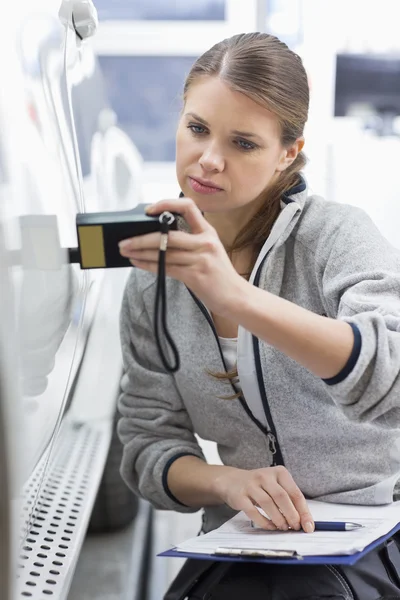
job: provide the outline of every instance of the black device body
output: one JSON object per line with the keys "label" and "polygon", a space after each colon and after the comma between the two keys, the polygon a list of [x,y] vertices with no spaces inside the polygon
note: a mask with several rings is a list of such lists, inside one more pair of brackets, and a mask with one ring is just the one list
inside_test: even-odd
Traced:
{"label": "black device body", "polygon": [[[141,204],[131,210],[125,211],[86,213],[79,213],[76,217],[76,223],[79,246],[75,253],[71,252],[71,262],[79,262],[82,269],[128,267],[132,266],[129,260],[120,255],[118,243],[122,240],[137,236],[160,231],[161,227],[159,215],[150,216],[145,213],[146,205]],[[169,225],[169,229],[177,229],[177,216]]]}

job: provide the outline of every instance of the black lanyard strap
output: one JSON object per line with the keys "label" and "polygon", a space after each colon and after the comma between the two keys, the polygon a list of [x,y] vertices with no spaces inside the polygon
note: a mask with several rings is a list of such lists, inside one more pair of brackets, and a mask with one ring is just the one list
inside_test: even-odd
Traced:
{"label": "black lanyard strap", "polygon": [[[154,324],[155,338],[160,357],[163,365],[168,372],[173,373],[177,372],[180,367],[180,358],[178,349],[168,329],[167,320],[167,304],[166,281],[166,255],[168,243],[168,236],[170,225],[175,221],[175,216],[171,213],[167,211],[161,214],[159,218],[160,224],[161,237],[159,255],[154,314]],[[169,362],[161,343],[160,336],[160,324],[167,343],[170,347],[173,355],[173,363]]]}

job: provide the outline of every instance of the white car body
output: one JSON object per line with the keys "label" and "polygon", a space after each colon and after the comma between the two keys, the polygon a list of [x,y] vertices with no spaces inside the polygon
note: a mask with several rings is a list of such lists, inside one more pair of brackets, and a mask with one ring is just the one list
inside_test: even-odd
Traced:
{"label": "white car body", "polygon": [[[62,25],[55,11],[43,3],[41,13],[37,2],[34,11],[27,6],[17,14],[0,39],[0,184],[0,490],[0,584],[2,600],[50,595],[54,598],[66,598],[107,457],[113,427],[122,365],[119,340],[119,309],[128,269],[85,272],[69,262],[68,248],[77,246],[75,214],[83,211],[126,210],[141,202],[142,159],[134,145],[118,127],[101,85],[101,74],[89,40],[82,42],[71,24],[71,9],[91,9],[91,2],[66,2]],[[90,31],[90,23],[78,11],[75,23]]]}

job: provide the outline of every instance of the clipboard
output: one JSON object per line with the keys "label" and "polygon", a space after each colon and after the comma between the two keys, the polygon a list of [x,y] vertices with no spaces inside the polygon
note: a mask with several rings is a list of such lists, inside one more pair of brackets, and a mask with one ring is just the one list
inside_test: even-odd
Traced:
{"label": "clipboard", "polygon": [[227,562],[253,562],[275,564],[302,565],[332,564],[333,565],[353,565],[371,551],[377,548],[394,535],[400,531],[400,522],[386,534],[378,538],[364,548],[362,551],[346,555],[335,555],[301,556],[294,552],[290,555],[282,556],[279,550],[274,557],[274,549],[266,549],[267,556],[260,556],[260,550],[252,551],[248,549],[245,553],[239,554],[233,549],[232,553],[224,553],[206,554],[183,552],[172,548],[156,555],[160,557],[191,558],[192,559]]}

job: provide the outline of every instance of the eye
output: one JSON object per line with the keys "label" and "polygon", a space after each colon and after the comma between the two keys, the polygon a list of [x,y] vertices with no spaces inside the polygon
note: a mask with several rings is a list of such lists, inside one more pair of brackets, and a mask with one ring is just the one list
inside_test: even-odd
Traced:
{"label": "eye", "polygon": [[189,127],[187,128],[191,130],[193,134],[197,135],[201,135],[205,133],[206,133],[206,129],[202,126],[197,124],[191,123],[187,126]]}
{"label": "eye", "polygon": [[258,147],[253,143],[249,142],[245,140],[239,139],[238,138],[235,142],[239,148],[246,151],[250,151],[255,149]]}

